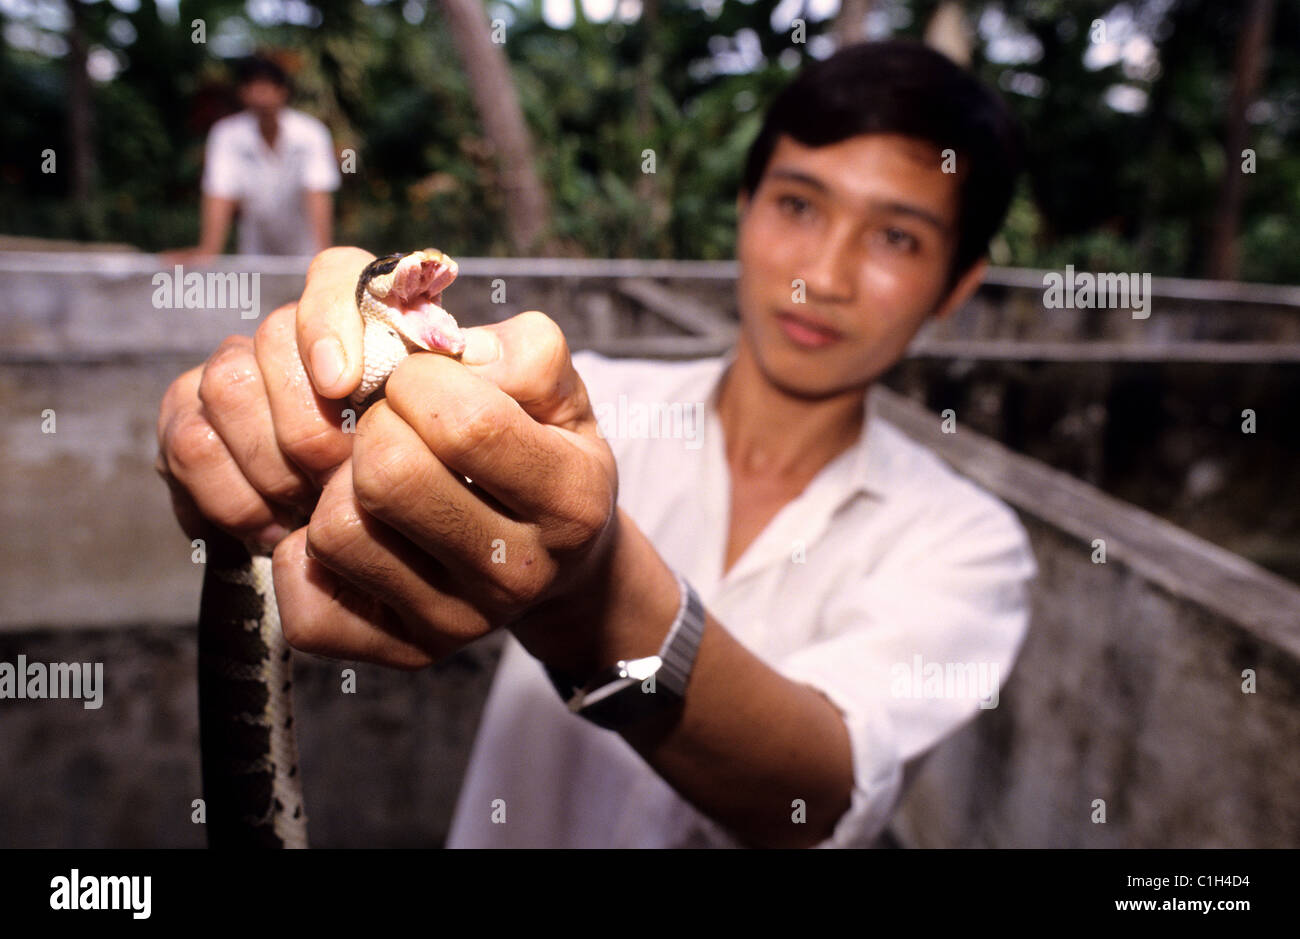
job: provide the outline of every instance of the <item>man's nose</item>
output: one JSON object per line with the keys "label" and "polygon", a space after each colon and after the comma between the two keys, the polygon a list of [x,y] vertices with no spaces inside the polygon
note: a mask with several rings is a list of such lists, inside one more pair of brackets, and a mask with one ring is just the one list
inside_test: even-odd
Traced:
{"label": "man's nose", "polygon": [[804,276],[810,296],[823,301],[852,301],[861,261],[851,231],[831,231],[815,249],[804,265]]}

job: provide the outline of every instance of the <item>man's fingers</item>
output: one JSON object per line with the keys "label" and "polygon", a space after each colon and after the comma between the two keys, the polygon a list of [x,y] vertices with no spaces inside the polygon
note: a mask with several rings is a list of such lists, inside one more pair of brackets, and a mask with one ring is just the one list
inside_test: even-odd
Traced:
{"label": "man's fingers", "polygon": [[[287,643],[300,650],[330,657],[378,663],[400,668],[421,668],[434,661],[429,654],[398,634],[403,628],[395,613],[370,596],[355,590],[321,563],[306,554],[306,528],[293,532],[279,543],[273,553],[273,576],[282,629]],[[392,627],[391,631],[378,627],[379,622]]]}
{"label": "man's fingers", "polygon": [[[518,606],[540,591],[554,574],[554,563],[547,555],[534,526],[511,518],[448,470],[428,449],[414,430],[381,401],[362,420],[347,482],[347,498],[355,498],[358,508],[376,516],[440,562],[458,582],[457,593],[502,609]],[[312,525],[324,516],[332,490],[340,480],[337,476],[327,487]],[[509,402],[498,389],[492,391]],[[334,512],[335,519],[347,513]]]}
{"label": "man's fingers", "polygon": [[351,452],[352,439],[340,427],[339,417],[342,405],[317,394],[296,351],[296,326],[293,306],[287,306],[274,311],[258,328],[254,342],[254,350],[269,402],[270,416],[278,448],[319,485]]}
{"label": "man's fingers", "polygon": [[199,387],[199,398],[203,406],[203,414],[225,443],[243,474],[258,492],[278,503],[306,507],[315,496],[310,482],[298,468],[289,462],[276,444],[276,435],[261,372],[253,352],[253,341],[241,336],[228,338],[205,365]]}
{"label": "man's fingers", "polygon": [[[389,380],[386,400],[373,408],[360,425],[354,451],[358,474],[377,498],[395,483],[374,484],[376,476],[391,480],[399,475],[397,456],[406,456],[427,447],[441,464],[465,476],[517,515],[539,525],[559,540],[550,546],[563,548],[571,540],[582,543],[603,525],[613,507],[615,472],[606,447],[599,441],[566,429],[541,424],[524,412],[521,405],[492,383],[443,357],[413,356],[403,361]],[[393,429],[389,416],[393,414],[419,435],[413,446],[397,446],[400,437]],[[417,471],[408,462],[399,472],[410,477]],[[371,445],[370,438],[385,441],[382,450]]]}
{"label": "man's fingers", "polygon": [[527,311],[502,322],[466,330],[467,347],[461,361],[474,373],[488,379],[516,401],[538,422],[574,430],[593,418],[586,390],[572,364],[566,339],[558,325],[542,312]]}
{"label": "man's fingers", "polygon": [[208,530],[208,524],[191,496],[166,470],[161,453],[154,467],[168,487],[174,514],[183,532],[192,539],[205,537]]}
{"label": "man's fingers", "polygon": [[478,586],[481,576],[458,574],[439,562],[438,555],[421,549],[382,521],[365,511],[353,489],[352,462],[345,463],[327,486],[307,528],[307,553],[364,592],[394,608],[407,621],[438,621],[444,634],[452,634],[469,643],[487,631],[488,625],[477,608],[483,590]]}
{"label": "man's fingers", "polygon": [[236,537],[273,541],[276,536],[277,515],[273,507],[245,478],[218,433],[201,413],[195,396],[195,407],[180,409],[171,415],[162,431],[162,461],[166,465],[158,467],[188,492],[201,515]]}
{"label": "man's fingers", "polygon": [[193,410],[197,408],[197,394],[203,371],[203,366],[198,366],[183,373],[174,380],[164,394],[156,426],[156,435],[160,458],[163,464],[156,467],[162,473],[168,469],[165,464],[166,435],[168,427],[182,410]]}
{"label": "man's fingers", "polygon": [[399,613],[394,607],[355,587],[320,561],[307,555],[307,528],[295,531],[278,544],[273,554],[273,576],[284,634],[290,645],[301,650],[330,657],[377,663],[397,668],[419,669],[455,651],[464,643],[420,629],[417,619]]}
{"label": "man's fingers", "polygon": [[362,321],[356,308],[355,293],[359,275],[374,256],[360,248],[329,248],[317,255],[310,265],[303,294],[298,305],[296,322],[298,349],[313,386],[322,396],[333,399],[345,397],[356,388],[362,378]]}

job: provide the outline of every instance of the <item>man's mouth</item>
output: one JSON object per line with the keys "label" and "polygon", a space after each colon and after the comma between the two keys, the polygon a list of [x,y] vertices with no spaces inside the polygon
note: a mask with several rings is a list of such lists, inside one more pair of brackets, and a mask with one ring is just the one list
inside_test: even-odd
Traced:
{"label": "man's mouth", "polygon": [[806,348],[822,348],[843,339],[843,334],[823,321],[782,311],[776,318],[784,334],[796,345]]}

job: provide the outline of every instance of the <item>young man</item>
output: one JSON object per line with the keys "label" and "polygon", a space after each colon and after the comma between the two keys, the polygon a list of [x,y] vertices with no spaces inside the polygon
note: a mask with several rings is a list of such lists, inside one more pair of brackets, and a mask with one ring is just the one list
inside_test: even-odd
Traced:
{"label": "young man", "polygon": [[[298,311],[276,311],[251,342],[234,339],[170,389],[160,419],[161,464],[187,532],[210,520],[239,535],[275,544],[275,584],[289,643],[319,653],[417,668],[502,625],[511,634],[488,702],[448,843],[453,846],[861,846],[876,840],[902,792],[905,774],[940,739],[996,699],[1027,627],[1026,586],[1035,569],[1024,532],[1011,512],[871,413],[865,393],[927,319],[956,309],[980,283],[986,244],[1002,220],[1019,163],[1018,131],[999,100],[955,66],[917,44],[852,46],[807,71],[778,98],[751,153],[740,198],[740,342],[726,358],[690,363],[609,361],[585,352],[571,358],[555,324],[536,312],[470,331],[463,363],[421,354],[404,361],[352,437],[338,432],[339,403],[359,382],[359,324],[351,294],[368,253],[339,248],[315,259]],[[647,438],[595,417],[640,403],[703,414],[703,425],[685,439]],[[993,687],[934,687],[909,678],[929,666],[984,669]],[[314,509],[307,528],[284,530],[282,504]]]}
{"label": "young man", "polygon": [[238,250],[239,254],[314,255],[332,244],[333,191],[339,187],[340,179],[329,131],[318,119],[286,106],[290,96],[289,80],[283,70],[270,59],[254,57],[241,62],[237,73],[238,95],[245,110],[216,122],[207,141],[202,189],[200,245],[179,256],[200,263],[222,252],[235,214],[239,215]]}

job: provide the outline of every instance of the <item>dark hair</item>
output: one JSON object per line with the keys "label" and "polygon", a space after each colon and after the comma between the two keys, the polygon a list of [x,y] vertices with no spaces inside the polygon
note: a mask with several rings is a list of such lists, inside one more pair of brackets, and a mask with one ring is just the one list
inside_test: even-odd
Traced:
{"label": "dark hair", "polygon": [[267,81],[289,91],[290,83],[287,74],[277,63],[268,58],[260,56],[251,56],[240,61],[236,69],[237,86],[242,87],[257,81]]}
{"label": "dark hair", "polygon": [[983,83],[939,53],[915,41],[893,40],[853,44],[808,67],[777,96],[767,113],[763,127],[749,150],[742,182],[742,191],[752,195],[757,189],[779,138],[785,134],[806,147],[828,146],[862,134],[893,133],[922,139],[942,150],[950,148],[957,154],[960,191],[959,230],[950,284],[982,257],[1004,218],[1023,162],[1024,132],[1001,98]]}

